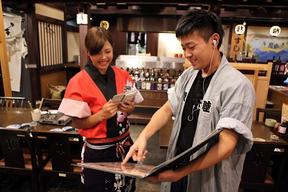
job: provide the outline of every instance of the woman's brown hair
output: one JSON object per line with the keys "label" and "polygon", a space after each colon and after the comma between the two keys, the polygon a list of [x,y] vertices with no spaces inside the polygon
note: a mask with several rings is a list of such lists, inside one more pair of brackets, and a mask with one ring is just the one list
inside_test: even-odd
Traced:
{"label": "woman's brown hair", "polygon": [[85,38],[85,44],[86,48],[90,55],[94,55],[99,53],[103,47],[106,41],[108,41],[113,47],[113,43],[111,34],[106,29],[99,27],[93,27],[88,30],[88,31]]}

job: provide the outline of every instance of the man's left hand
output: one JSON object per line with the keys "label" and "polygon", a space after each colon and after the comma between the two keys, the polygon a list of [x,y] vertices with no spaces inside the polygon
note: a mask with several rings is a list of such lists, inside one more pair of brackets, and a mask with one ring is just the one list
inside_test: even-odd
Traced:
{"label": "man's left hand", "polygon": [[163,182],[175,182],[179,180],[183,177],[180,172],[172,170],[167,170],[162,172],[157,175],[148,177],[144,180],[146,180],[150,182],[156,183]]}

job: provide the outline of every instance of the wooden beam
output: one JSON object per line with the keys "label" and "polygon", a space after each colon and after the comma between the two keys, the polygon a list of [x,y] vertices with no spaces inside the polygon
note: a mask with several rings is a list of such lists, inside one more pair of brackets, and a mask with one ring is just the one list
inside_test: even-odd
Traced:
{"label": "wooden beam", "polygon": [[4,21],[2,7],[2,0],[0,0],[0,60],[2,75],[3,79],[4,95],[7,96],[12,96],[11,86],[10,79],[9,69],[7,53],[6,44],[6,42],[4,30]]}

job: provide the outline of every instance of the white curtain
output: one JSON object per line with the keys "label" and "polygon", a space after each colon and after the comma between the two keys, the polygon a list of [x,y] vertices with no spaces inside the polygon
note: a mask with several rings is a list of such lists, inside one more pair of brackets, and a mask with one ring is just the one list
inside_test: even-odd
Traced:
{"label": "white curtain", "polygon": [[22,17],[17,15],[4,13],[4,30],[6,37],[7,48],[9,64],[9,69],[11,86],[11,90],[16,92],[20,92],[21,70],[21,57],[23,57],[24,58],[27,54],[27,47],[26,42],[23,36],[24,31],[21,30],[21,25]]}

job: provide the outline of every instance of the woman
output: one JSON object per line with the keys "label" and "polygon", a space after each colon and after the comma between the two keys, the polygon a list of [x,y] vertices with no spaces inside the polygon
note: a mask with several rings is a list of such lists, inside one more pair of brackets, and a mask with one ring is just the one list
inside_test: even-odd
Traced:
{"label": "woman", "polygon": [[[128,101],[124,103],[111,102],[111,98],[115,95],[128,90],[134,89],[132,79],[126,71],[114,66],[110,66],[113,58],[113,54],[112,39],[110,33],[103,28],[98,27],[94,27],[88,30],[85,40],[85,45],[87,49],[89,60],[85,67],[69,81],[64,98],[58,110],[69,116],[73,117],[73,125],[79,129],[79,133],[84,137],[84,143],[82,151],[82,162],[89,162],[122,161],[122,160],[132,143],[129,133],[129,123],[126,116],[133,111],[135,102],[140,102],[144,99],[138,91],[133,101]],[[106,191],[129,192],[135,190],[135,180],[131,178],[120,175],[101,172],[93,170],[84,169],[82,173],[82,181],[84,184],[84,191]]]}

